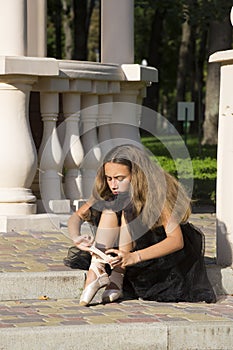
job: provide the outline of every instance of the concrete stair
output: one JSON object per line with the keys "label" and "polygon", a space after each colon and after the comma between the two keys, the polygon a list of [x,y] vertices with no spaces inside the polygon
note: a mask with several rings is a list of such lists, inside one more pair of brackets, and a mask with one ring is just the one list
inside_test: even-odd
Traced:
{"label": "concrete stair", "polygon": [[218,304],[192,303],[160,303],[137,300],[124,300],[118,303],[101,305],[101,290],[96,296],[91,306],[82,308],[78,303],[84,280],[84,271],[70,269],[63,264],[63,260],[71,243],[67,235],[67,231],[65,227],[60,231],[41,232],[32,230],[17,232],[13,231],[0,235],[1,262],[2,270],[0,276],[0,350],[32,350],[109,349],[167,349],[171,350],[182,349],[219,349],[228,350],[233,349],[233,287],[233,273],[231,268],[222,268],[215,265],[213,256],[207,258],[208,265],[207,270],[210,280],[219,296]]}

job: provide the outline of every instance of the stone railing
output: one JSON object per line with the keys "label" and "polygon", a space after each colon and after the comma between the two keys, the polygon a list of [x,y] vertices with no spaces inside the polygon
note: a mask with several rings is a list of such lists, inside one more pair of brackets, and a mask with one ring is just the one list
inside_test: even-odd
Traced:
{"label": "stone railing", "polygon": [[[149,82],[157,80],[157,69],[133,64],[122,65],[104,64],[90,62],[68,61],[59,61],[54,59],[22,57],[2,57],[0,61],[0,108],[1,112],[0,163],[3,170],[0,175],[0,215],[24,215],[42,212],[69,212],[75,205],[75,201],[89,197],[98,164],[105,153],[113,144],[135,142],[140,143],[138,126],[140,121],[140,106]],[[38,152],[35,147],[29,123],[29,100],[31,91],[39,93],[39,109],[43,125],[43,136]],[[63,122],[58,126],[58,118],[61,114]],[[33,189],[37,187],[37,199]]]}

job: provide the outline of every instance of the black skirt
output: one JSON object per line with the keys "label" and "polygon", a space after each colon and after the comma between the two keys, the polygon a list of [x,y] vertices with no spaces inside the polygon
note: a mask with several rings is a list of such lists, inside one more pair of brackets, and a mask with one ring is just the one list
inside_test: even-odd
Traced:
{"label": "black skirt", "polygon": [[[126,296],[141,298],[145,300],[152,300],[166,302],[177,302],[181,301],[194,302],[204,301],[208,303],[216,302],[216,296],[210,283],[207,276],[204,260],[204,238],[203,233],[191,224],[188,223],[181,225],[184,242],[184,248],[174,253],[155,259],[148,260],[126,268],[126,272],[124,280],[124,291]],[[140,250],[157,243],[167,238],[163,227],[159,227],[158,229],[147,232],[135,241],[135,250]]]}

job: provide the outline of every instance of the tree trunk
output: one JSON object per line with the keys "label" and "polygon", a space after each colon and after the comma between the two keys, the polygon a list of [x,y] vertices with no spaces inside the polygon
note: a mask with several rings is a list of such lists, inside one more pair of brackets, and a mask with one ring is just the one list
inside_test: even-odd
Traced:
{"label": "tree trunk", "polygon": [[[162,46],[162,41],[163,23],[164,13],[162,13],[159,9],[155,12],[152,24],[150,40],[149,49],[148,62],[149,66],[153,67],[158,68],[160,64],[160,50]],[[159,95],[159,83],[152,83],[152,84],[147,90],[147,97],[145,98],[144,105],[152,109],[153,110],[158,111]]]}
{"label": "tree trunk", "polygon": [[72,2],[71,0],[62,0],[63,12],[63,26],[65,43],[64,46],[64,58],[69,60],[72,59],[72,51],[73,47],[72,34],[73,11]]}
{"label": "tree trunk", "polygon": [[74,46],[73,59],[80,60],[87,60],[87,55],[88,57],[87,50],[88,52],[87,47],[88,35],[91,17],[95,4],[95,0],[91,0],[88,8],[88,1],[86,0],[73,0],[74,20]]}
{"label": "tree trunk", "polygon": [[73,0],[74,14],[74,46],[73,59],[76,60],[87,60],[87,37],[86,33],[87,11],[87,1],[85,0]]}
{"label": "tree trunk", "polygon": [[56,40],[55,38],[56,46],[56,53],[55,55],[57,59],[61,59],[62,57],[62,30],[61,32],[62,24],[62,5],[60,0],[57,0],[55,4],[56,9],[55,10],[54,20],[55,26],[55,30]]}
{"label": "tree trunk", "polygon": [[[208,65],[207,73],[206,90],[206,101],[205,119],[203,127],[203,137],[202,144],[208,144],[210,145],[217,144],[218,134],[217,136],[218,128],[218,122],[219,100],[220,78],[220,67],[219,63],[212,63]],[[210,25],[209,34],[209,55],[217,51],[229,49],[231,48],[232,40],[232,27],[228,18],[221,22],[212,21]]]}
{"label": "tree trunk", "polygon": [[[179,52],[179,61],[177,73],[177,77],[176,90],[177,93],[176,98],[176,102],[181,102],[186,100],[187,76],[189,68],[191,62],[189,53],[190,47],[191,29],[190,25],[187,19],[182,25],[182,34],[180,47]],[[177,127],[180,132],[184,131],[182,129],[183,123],[178,123],[177,121]]]}
{"label": "tree trunk", "polygon": [[189,24],[187,20],[183,23],[182,28],[182,36],[179,53],[179,61],[177,75],[177,81],[176,85],[177,95],[177,102],[186,100],[185,99],[186,87],[186,79],[190,60],[189,59],[190,40],[191,34],[191,29]]}
{"label": "tree trunk", "polygon": [[[191,132],[199,135],[199,141],[202,133],[202,129],[204,110],[204,64],[206,60],[206,56],[207,34],[208,30],[205,28],[192,27],[192,42],[194,47],[192,51],[191,49],[192,54],[192,58],[193,72],[191,82],[192,101],[196,102],[195,103],[195,120],[192,124]],[[197,39],[198,37],[199,45],[197,43]]]}

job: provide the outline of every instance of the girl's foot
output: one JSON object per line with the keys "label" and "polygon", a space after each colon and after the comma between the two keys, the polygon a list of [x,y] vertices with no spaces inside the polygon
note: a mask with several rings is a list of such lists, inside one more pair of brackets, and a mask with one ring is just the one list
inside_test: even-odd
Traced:
{"label": "girl's foot", "polygon": [[107,303],[112,302],[117,300],[123,296],[123,286],[124,270],[122,269],[113,269],[111,274],[109,278],[110,282],[110,283],[107,287],[103,293],[102,297],[102,301],[103,303]]}

